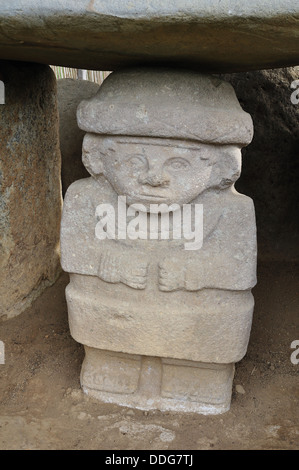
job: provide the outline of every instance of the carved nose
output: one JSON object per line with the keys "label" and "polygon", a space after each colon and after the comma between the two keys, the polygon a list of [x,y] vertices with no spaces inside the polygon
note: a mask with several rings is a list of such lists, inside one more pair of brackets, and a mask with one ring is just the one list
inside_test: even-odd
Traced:
{"label": "carved nose", "polygon": [[168,179],[162,175],[160,175],[148,173],[145,177],[140,179],[140,182],[143,184],[147,184],[154,187],[160,186],[164,186],[168,184]]}

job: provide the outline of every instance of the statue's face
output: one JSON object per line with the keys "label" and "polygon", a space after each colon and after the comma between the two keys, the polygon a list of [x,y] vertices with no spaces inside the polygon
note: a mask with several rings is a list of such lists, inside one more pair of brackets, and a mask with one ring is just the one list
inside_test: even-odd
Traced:
{"label": "statue's face", "polygon": [[212,168],[212,157],[214,146],[204,144],[157,138],[109,137],[102,140],[102,157],[103,173],[119,196],[126,196],[128,204],[140,203],[144,205],[148,211],[150,204],[186,204],[193,200],[208,187]]}

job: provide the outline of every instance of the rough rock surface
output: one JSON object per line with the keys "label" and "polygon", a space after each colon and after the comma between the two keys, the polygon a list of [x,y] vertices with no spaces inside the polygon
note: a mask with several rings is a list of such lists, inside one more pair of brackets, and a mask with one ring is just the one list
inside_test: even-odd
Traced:
{"label": "rough rock surface", "polygon": [[49,0],[46,6],[35,0],[13,0],[0,7],[0,57],[4,59],[24,60],[82,68],[105,70],[114,70],[119,67],[155,63],[198,68],[210,71],[235,71],[299,65],[298,32],[299,4],[291,0],[278,0],[274,2],[267,2],[240,0],[190,0],[186,1],[176,0],[169,1],[151,0],[128,1],[86,0]]}
{"label": "rough rock surface", "polygon": [[243,149],[243,164],[241,178],[236,182],[236,187],[241,193],[245,193],[254,200],[257,221],[258,251],[259,257],[270,259],[299,259],[299,219],[298,215],[299,199],[298,181],[299,177],[299,103],[292,103],[291,96],[298,97],[299,82],[295,88],[291,88],[292,81],[299,80],[299,67],[269,70],[223,75],[234,87],[239,100],[243,107],[252,117],[254,125],[254,135],[252,143],[247,147]]}
{"label": "rough rock surface", "polygon": [[48,66],[36,64],[17,63],[0,61],[1,80],[5,83],[5,103],[0,108],[0,140],[1,144],[0,165],[0,288],[0,320],[20,314],[44,288],[54,282],[60,269],[58,247],[61,206],[60,159],[56,97],[56,81],[53,73]]}
{"label": "rough rock surface", "polygon": [[78,128],[76,116],[77,108],[80,102],[85,99],[89,98],[97,92],[99,85],[87,80],[80,80],[68,79],[61,79],[57,81],[57,95],[59,115],[60,146],[62,163],[62,190],[64,194],[70,184],[79,179],[89,176],[89,175],[82,162],[82,146],[83,138],[85,133]]}

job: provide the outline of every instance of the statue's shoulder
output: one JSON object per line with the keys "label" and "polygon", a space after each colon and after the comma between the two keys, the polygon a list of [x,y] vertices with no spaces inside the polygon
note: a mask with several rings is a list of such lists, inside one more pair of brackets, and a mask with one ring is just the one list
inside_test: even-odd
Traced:
{"label": "statue's shoulder", "polygon": [[222,201],[223,207],[222,212],[221,223],[225,225],[225,232],[227,237],[235,240],[239,239],[243,242],[250,240],[254,240],[256,236],[256,229],[255,212],[253,200],[249,197],[238,192],[233,188],[225,193]]}
{"label": "statue's shoulder", "polygon": [[223,220],[223,217],[227,219],[231,218],[234,219],[242,217],[254,217],[254,205],[251,198],[238,192],[233,188],[227,188],[229,189],[218,191],[208,191],[199,199],[195,201],[196,203],[200,202],[203,206],[203,211],[206,222],[210,219],[212,221]]}
{"label": "statue's shoulder", "polygon": [[66,192],[64,200],[64,211],[74,208],[78,210],[90,207],[95,208],[98,204],[109,203],[113,198],[114,192],[110,185],[104,177],[100,178],[97,180],[91,177],[82,179],[76,181],[70,185]]}
{"label": "statue's shoulder", "polygon": [[229,197],[231,205],[232,210],[238,209],[238,213],[243,213],[244,218],[249,216],[254,217],[255,215],[254,203],[252,199],[248,196],[241,193],[240,193],[233,188],[229,193],[230,195]]}
{"label": "statue's shoulder", "polygon": [[68,188],[66,192],[66,197],[70,197],[76,193],[83,191],[84,191],[94,185],[95,181],[94,178],[90,177],[88,177],[76,181],[71,184]]}
{"label": "statue's shoulder", "polygon": [[219,192],[217,204],[227,211],[240,215],[241,212],[245,216],[249,214],[254,214],[254,205],[253,200],[249,197],[243,194],[238,192],[235,188],[229,188],[229,189],[222,191],[221,194]]}

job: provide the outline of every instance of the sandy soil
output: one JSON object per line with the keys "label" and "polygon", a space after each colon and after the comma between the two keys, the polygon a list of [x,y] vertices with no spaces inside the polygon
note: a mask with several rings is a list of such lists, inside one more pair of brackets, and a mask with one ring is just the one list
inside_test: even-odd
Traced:
{"label": "sandy soil", "polygon": [[80,389],[79,376],[84,349],[69,336],[64,290],[69,278],[65,274],[34,303],[32,307],[18,317],[0,324],[0,339],[5,343],[6,363],[0,367],[0,449],[104,449],[108,450],[143,449],[151,450],[238,449],[299,449],[299,395],[298,378],[299,366],[291,363],[291,342],[299,339],[299,265],[294,263],[272,263],[260,265],[258,271],[258,285],[254,290],[256,305],[251,337],[247,355],[237,366],[231,410],[223,415],[211,416],[177,413],[145,412],[99,402],[84,395]]}

